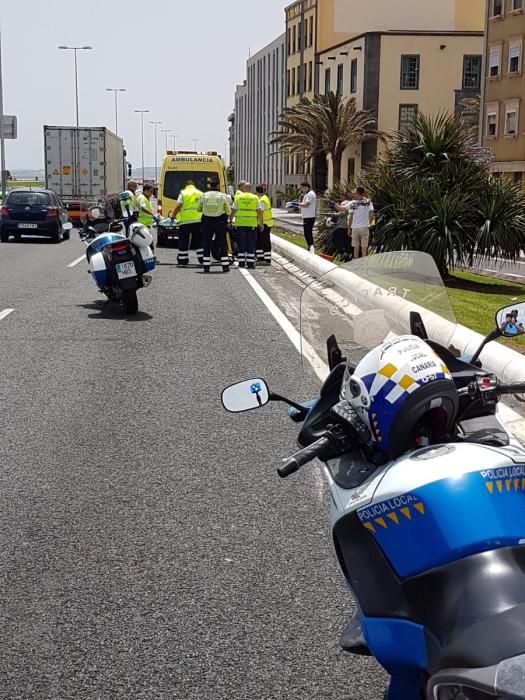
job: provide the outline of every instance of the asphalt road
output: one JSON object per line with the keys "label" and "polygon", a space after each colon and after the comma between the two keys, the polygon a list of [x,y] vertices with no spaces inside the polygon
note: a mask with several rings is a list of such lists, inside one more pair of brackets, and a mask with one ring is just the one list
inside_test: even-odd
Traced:
{"label": "asphalt road", "polygon": [[[83,253],[83,245],[74,240],[58,245],[38,241],[0,244],[0,626],[0,697],[11,700],[100,699],[305,699],[381,698],[385,679],[375,662],[347,657],[338,649],[338,637],[354,608],[331,549],[326,490],[312,467],[282,483],[274,472],[281,459],[294,451],[296,428],[276,404],[240,417],[223,412],[219,393],[228,382],[263,375],[277,391],[301,399],[314,396],[319,384],[313,375],[303,376],[297,351],[240,273],[203,275],[197,268],[176,269],[176,250],[160,249],[161,262],[150,288],[139,292],[140,314],[134,319],[103,305],[83,263],[67,267]],[[300,286],[279,269],[255,271],[254,275],[271,295],[296,309]]]}

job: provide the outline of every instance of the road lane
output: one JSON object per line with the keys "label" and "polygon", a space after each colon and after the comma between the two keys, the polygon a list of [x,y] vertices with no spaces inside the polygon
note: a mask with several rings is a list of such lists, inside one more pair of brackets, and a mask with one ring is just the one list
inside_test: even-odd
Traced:
{"label": "road lane", "polygon": [[[239,272],[203,274],[196,269],[176,269],[176,251],[163,249],[152,287],[139,293],[140,313],[132,319],[103,304],[83,266],[66,269],[81,245],[63,243],[56,258],[41,244],[38,251],[13,244],[0,246],[0,299],[18,310],[1,328],[2,378],[0,385],[0,521],[2,562],[0,589],[3,630],[0,648],[4,681],[0,693],[5,698],[304,698],[379,698],[383,678],[372,661],[348,658],[338,651],[337,639],[353,608],[332,554],[328,520],[328,499],[311,468],[283,483],[274,473],[282,458],[294,451],[297,427],[286,420],[286,410],[276,405],[240,417],[224,413],[218,400],[222,386],[245,377],[262,376],[278,391],[303,400],[319,390],[316,377],[302,375],[299,355]],[[260,270],[255,278],[280,275]]]}

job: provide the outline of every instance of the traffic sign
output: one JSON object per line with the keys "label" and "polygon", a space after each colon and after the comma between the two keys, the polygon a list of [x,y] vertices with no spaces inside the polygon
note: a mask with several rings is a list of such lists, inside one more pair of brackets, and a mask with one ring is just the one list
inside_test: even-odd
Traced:
{"label": "traffic sign", "polygon": [[3,120],[3,135],[4,139],[17,139],[17,117],[13,115],[4,115]]}
{"label": "traffic sign", "polygon": [[471,157],[478,162],[488,164],[495,160],[495,156],[492,151],[491,147],[472,147],[470,150]]}

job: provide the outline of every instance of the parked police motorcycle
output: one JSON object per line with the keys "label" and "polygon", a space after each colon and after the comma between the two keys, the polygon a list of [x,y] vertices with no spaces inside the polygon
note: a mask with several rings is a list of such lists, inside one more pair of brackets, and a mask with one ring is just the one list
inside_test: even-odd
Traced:
{"label": "parked police motorcycle", "polygon": [[515,700],[525,698],[525,449],[508,433],[498,418],[498,402],[503,395],[525,393],[525,383],[506,384],[480,366],[479,357],[485,344],[503,334],[515,338],[524,333],[525,301],[497,311],[495,327],[472,357],[457,358],[451,350],[457,328],[447,295],[434,262],[428,255],[409,251],[370,256],[333,269],[304,290],[301,302],[302,355],[318,368],[327,343],[329,360],[319,398],[303,405],[273,393],[259,377],[224,389],[222,403],[231,412],[250,410],[275,400],[287,402],[292,419],[302,424],[298,440],[301,449],[277,470],[285,478],[315,459],[330,487],[333,542],[338,561],[357,605],[357,614],[341,637],[341,647],[352,654],[373,655],[390,675],[387,700]]}
{"label": "parked police motorcycle", "polygon": [[79,233],[81,239],[87,246],[86,255],[89,266],[89,271],[100,291],[111,301],[115,301],[122,305],[127,315],[135,314],[138,310],[137,290],[149,286],[152,280],[150,273],[155,269],[155,258],[151,246],[153,238],[148,228],[140,223],[129,223],[126,216],[116,220],[103,215],[98,207],[89,210],[87,221]]}

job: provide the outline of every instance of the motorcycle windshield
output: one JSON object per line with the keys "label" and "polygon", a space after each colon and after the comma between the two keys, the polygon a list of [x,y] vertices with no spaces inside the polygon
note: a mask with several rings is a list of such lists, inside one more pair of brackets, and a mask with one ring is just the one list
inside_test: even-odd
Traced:
{"label": "motorcycle windshield", "polygon": [[456,320],[440,274],[432,257],[427,254],[414,251],[403,251],[379,254],[355,260],[340,266],[335,265],[305,288],[301,297],[301,347],[304,370],[311,365],[322,380],[328,376],[327,339],[334,334],[344,357],[355,366],[372,348],[394,337],[411,333],[411,311],[420,314],[429,338],[449,348],[456,326]]}

